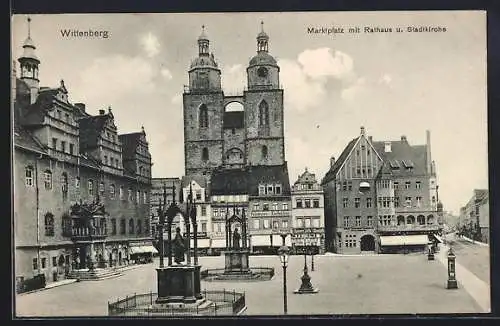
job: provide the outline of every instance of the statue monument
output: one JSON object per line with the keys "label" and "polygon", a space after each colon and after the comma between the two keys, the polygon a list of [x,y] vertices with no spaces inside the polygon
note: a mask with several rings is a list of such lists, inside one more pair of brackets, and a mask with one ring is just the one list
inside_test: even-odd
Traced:
{"label": "statue monument", "polygon": [[[229,218],[229,207],[226,213],[226,251],[224,252],[225,258],[225,265],[224,274],[248,275],[252,273],[249,267],[249,254],[250,252],[247,246],[247,230],[246,226],[247,222],[244,208],[240,209],[233,207],[232,210],[232,216]],[[241,226],[242,233],[240,235],[236,226],[232,232],[232,228],[235,223]]]}

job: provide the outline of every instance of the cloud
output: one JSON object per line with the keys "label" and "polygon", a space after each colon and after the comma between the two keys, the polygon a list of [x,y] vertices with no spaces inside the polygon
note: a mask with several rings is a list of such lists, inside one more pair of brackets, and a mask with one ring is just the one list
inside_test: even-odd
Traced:
{"label": "cloud", "polygon": [[387,85],[391,84],[392,80],[392,76],[391,75],[386,73],[387,74],[384,74],[380,77],[378,82],[381,84],[383,84]]}
{"label": "cloud", "polygon": [[246,77],[246,71],[245,67],[241,64],[236,64],[222,69],[222,86],[225,92],[234,93],[241,93],[246,85],[247,78]]}
{"label": "cloud", "polygon": [[173,77],[169,69],[165,68],[163,68],[160,70],[160,74],[167,80],[171,80]]}
{"label": "cloud", "polygon": [[[75,95],[80,95],[88,103],[97,107],[104,105],[113,104],[121,101],[124,95],[134,93],[138,95],[153,93],[155,86],[153,80],[156,72],[152,65],[147,61],[139,57],[131,57],[120,55],[111,55],[94,59],[88,68],[83,69],[80,74],[79,85],[75,85],[74,90]],[[96,87],[96,85],[104,85],[100,87]]]}
{"label": "cloud", "polygon": [[341,92],[341,98],[346,101],[351,101],[355,99],[364,89],[365,91],[366,82],[366,78],[362,77],[360,77],[352,84],[348,87],[343,89]]}
{"label": "cloud", "polygon": [[302,67],[304,73],[311,78],[333,77],[341,79],[352,73],[353,67],[353,61],[350,56],[340,51],[334,51],[329,48],[319,48],[312,50],[308,49],[299,54],[298,61]]}
{"label": "cloud", "polygon": [[140,42],[144,51],[145,51],[147,56],[151,58],[155,56],[159,53],[160,49],[160,43],[158,39],[155,35],[150,32],[149,33],[142,36],[141,35]]}

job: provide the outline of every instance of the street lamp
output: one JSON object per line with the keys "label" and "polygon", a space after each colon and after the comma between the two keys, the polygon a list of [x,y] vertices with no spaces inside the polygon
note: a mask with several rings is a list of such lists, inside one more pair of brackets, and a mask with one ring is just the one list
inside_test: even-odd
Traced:
{"label": "street lamp", "polygon": [[457,289],[458,287],[455,272],[455,261],[456,257],[451,247],[450,248],[448,252],[448,272],[447,289]]}
{"label": "street lamp", "polygon": [[284,314],[287,314],[287,291],[286,282],[287,284],[286,277],[286,270],[288,262],[289,256],[289,248],[286,246],[281,246],[278,250],[278,252],[283,269],[283,296]]}
{"label": "street lamp", "polygon": [[434,260],[434,254],[432,248],[432,242],[429,241],[427,246],[428,248],[427,247],[428,252],[427,255],[428,260]]}
{"label": "street lamp", "polygon": [[311,227],[310,232],[311,230],[310,246],[311,264],[311,271],[315,271],[314,264],[314,253],[313,249],[314,243],[313,239],[316,239],[315,234],[313,229]]}

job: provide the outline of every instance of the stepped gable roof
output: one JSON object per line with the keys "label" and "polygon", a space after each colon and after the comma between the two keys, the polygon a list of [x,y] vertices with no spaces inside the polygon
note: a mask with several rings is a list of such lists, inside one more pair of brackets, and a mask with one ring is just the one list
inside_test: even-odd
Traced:
{"label": "stepped gable roof", "polygon": [[232,111],[228,112],[225,112],[224,115],[223,124],[223,128],[227,129],[238,128],[243,128],[244,126],[244,111]]}
{"label": "stepped gable roof", "polygon": [[350,141],[334,164],[326,174],[321,183],[323,185],[328,182],[335,179],[335,177],[337,173],[340,169],[346,159],[348,158],[349,154],[357,142],[359,138],[358,136],[357,138],[355,138]]}
{"label": "stepped gable roof", "polygon": [[250,196],[259,196],[259,184],[272,183],[280,183],[282,188],[282,195],[287,196],[291,194],[290,184],[288,172],[287,163],[286,162],[282,165],[266,166],[262,165],[256,166],[248,166],[248,173],[247,181],[248,187],[248,192]]}
{"label": "stepped gable roof", "polygon": [[102,115],[84,117],[78,120],[80,133],[80,143],[83,149],[96,147],[98,143],[98,138],[107,122],[109,117],[107,113]]}
{"label": "stepped gable roof", "polygon": [[244,194],[248,194],[249,186],[248,184],[249,180],[249,176],[248,171],[244,168],[237,169],[219,169],[214,171],[211,176],[211,195],[227,195]]}
{"label": "stepped gable roof", "polygon": [[391,152],[385,152],[385,141],[380,141],[372,142],[373,146],[385,162],[391,162],[396,163],[402,168],[392,170],[393,175],[404,175],[409,174],[404,167],[412,166],[412,170],[411,174],[427,174],[427,158],[426,145],[416,145],[412,146],[405,140],[398,141],[390,141],[391,147]]}
{"label": "stepped gable roof", "polygon": [[28,150],[40,153],[47,154],[47,152],[42,144],[28,131],[19,124],[20,123],[14,122],[14,145]]}

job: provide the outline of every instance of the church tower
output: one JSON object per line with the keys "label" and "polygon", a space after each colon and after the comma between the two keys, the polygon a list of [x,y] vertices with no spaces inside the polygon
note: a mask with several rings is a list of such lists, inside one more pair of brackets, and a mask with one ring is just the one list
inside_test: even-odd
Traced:
{"label": "church tower", "polygon": [[198,56],[192,60],[189,71],[189,86],[185,87],[183,97],[184,131],[185,175],[203,175],[208,178],[212,170],[222,165],[223,145],[223,128],[222,124],[224,111],[223,102],[223,93],[221,87],[221,72],[209,47],[209,40],[206,34],[204,25],[202,28],[202,32],[198,39]]}
{"label": "church tower", "polygon": [[285,163],[284,140],[284,125],[283,92],[279,84],[279,73],[280,69],[274,57],[269,54],[269,36],[264,32],[263,25],[261,21],[261,30],[257,37],[257,54],[251,59],[247,68],[247,72],[248,90],[244,92],[244,97],[246,137],[246,160],[248,165],[281,165]]}
{"label": "church tower", "polygon": [[23,54],[18,60],[20,64],[21,73],[20,78],[29,87],[30,91],[30,98],[31,104],[35,102],[38,94],[39,88],[39,81],[38,76],[40,60],[38,58],[35,53],[36,47],[31,37],[30,32],[30,26],[31,18],[29,17],[27,18],[28,26],[28,35],[26,39],[23,44]]}

